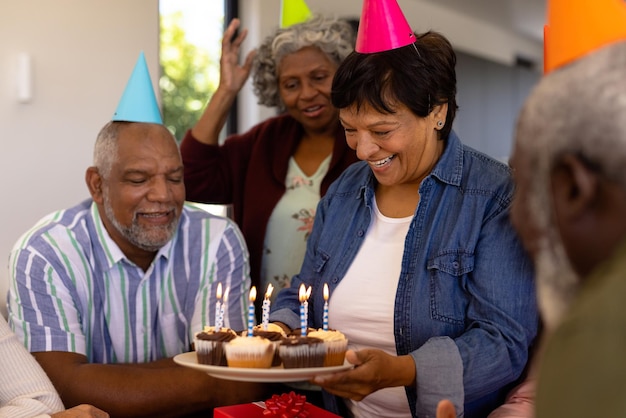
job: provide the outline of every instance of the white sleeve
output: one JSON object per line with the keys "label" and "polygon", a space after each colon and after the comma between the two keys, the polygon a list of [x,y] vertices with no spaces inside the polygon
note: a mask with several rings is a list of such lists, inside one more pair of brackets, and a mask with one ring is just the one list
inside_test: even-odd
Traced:
{"label": "white sleeve", "polygon": [[48,377],[34,358],[17,339],[4,318],[0,314],[0,370],[3,370],[0,374],[0,417],[9,416],[13,418],[24,417],[50,417],[46,414],[62,411],[64,407],[60,398]]}

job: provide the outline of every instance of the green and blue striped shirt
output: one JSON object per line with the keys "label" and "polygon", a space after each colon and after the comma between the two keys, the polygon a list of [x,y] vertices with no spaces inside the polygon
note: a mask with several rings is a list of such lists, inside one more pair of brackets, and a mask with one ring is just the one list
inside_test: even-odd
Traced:
{"label": "green and blue striped shirt", "polygon": [[230,289],[224,325],[240,331],[246,328],[247,301],[250,285],[248,252],[238,227],[229,219],[215,216],[185,204],[177,231],[171,241],[159,250],[146,272],[127,259],[107,233],[95,204],[89,199],[72,208],[53,213],[44,218],[18,240],[10,254],[9,265],[11,283],[8,296],[9,320],[14,331],[31,352],[52,351],[65,351],[85,354],[92,363],[127,363],[148,362],[188,351],[195,332],[214,322],[217,282]]}

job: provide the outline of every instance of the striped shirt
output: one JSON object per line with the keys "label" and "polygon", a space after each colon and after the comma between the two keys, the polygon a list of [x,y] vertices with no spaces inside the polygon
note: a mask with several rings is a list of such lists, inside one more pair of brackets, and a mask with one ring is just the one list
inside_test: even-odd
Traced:
{"label": "striped shirt", "polygon": [[250,286],[248,252],[238,227],[229,219],[215,216],[185,204],[175,236],[158,251],[151,265],[145,272],[125,256],[106,231],[95,204],[89,199],[74,207],[53,213],[44,218],[17,241],[10,255],[9,319],[14,331],[31,352],[62,351],[84,354],[91,363],[136,363],[153,361],[188,351],[195,332],[214,322],[217,282],[230,289],[224,321],[226,326],[240,331],[246,328],[247,299]]}

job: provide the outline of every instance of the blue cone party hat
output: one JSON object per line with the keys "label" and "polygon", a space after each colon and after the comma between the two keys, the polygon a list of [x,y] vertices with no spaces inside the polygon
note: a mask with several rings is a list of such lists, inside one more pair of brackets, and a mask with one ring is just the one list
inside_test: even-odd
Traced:
{"label": "blue cone party hat", "polygon": [[136,122],[162,124],[162,119],[153,88],[144,53],[142,50],[112,119],[114,121]]}

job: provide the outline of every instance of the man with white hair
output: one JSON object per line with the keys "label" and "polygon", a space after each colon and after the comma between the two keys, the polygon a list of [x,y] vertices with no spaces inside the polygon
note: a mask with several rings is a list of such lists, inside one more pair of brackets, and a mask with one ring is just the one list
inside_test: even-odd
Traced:
{"label": "man with white hair", "polygon": [[[621,0],[602,0],[592,3],[585,0],[549,0],[548,5],[548,20],[550,24],[546,29],[546,74],[527,100],[518,121],[515,149],[510,163],[515,170],[516,194],[510,216],[536,265],[539,304],[544,324],[545,343],[535,359],[534,369],[528,381],[523,403],[532,406],[535,378],[537,387],[535,408],[521,407],[513,402],[500,407],[490,417],[596,417],[626,416],[626,365],[622,359],[626,348],[626,310],[622,301],[626,290],[626,109],[626,3]],[[436,417],[443,418],[455,416],[448,402],[442,401]]]}
{"label": "man with white hair", "polygon": [[[554,261],[563,260],[565,253],[579,279],[567,272],[567,264],[558,265],[551,274],[538,274],[540,303],[549,333],[540,361],[536,399],[536,417],[557,417],[624,416],[626,410],[626,363],[622,360],[626,349],[626,308],[622,300],[626,292],[626,117],[626,6],[623,1],[607,1],[605,5],[594,5],[619,18],[616,35],[602,39],[589,50],[581,50],[557,63],[557,67],[543,78],[528,99],[520,115],[512,164],[516,171],[517,194],[512,211],[512,218],[526,245],[536,258],[538,272],[545,266],[555,266]],[[603,34],[607,21],[601,20]]]}

